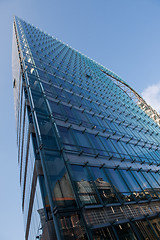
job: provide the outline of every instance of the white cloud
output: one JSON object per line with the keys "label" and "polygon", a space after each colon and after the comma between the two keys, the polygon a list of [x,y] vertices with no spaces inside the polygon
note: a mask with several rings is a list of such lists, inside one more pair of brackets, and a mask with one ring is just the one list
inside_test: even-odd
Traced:
{"label": "white cloud", "polygon": [[160,83],[159,83],[152,85],[148,87],[142,92],[142,96],[146,102],[156,110],[159,112],[160,112]]}

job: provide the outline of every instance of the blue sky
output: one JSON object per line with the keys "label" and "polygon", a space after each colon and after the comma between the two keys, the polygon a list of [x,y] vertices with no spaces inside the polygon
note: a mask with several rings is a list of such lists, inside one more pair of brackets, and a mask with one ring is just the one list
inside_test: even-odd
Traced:
{"label": "blue sky", "polygon": [[1,128],[0,141],[0,159],[1,163],[0,174],[0,187],[1,191],[0,208],[0,224],[1,228],[0,235],[0,239],[6,240],[13,239],[20,240],[24,239],[23,226],[23,219],[21,213],[21,205],[19,185],[19,179],[17,163],[16,132],[14,113],[11,64],[12,42],[12,35],[13,15],[16,15],[59,39],[110,69],[121,77],[139,93],[143,93],[144,97],[159,110],[160,94],[160,77],[159,73],[160,57],[160,0],[98,0],[50,0],[46,1],[38,0],[29,0],[25,1],[21,0],[0,0],[0,28],[1,32],[0,45],[0,66],[1,70],[0,105],[1,112],[0,123]]}

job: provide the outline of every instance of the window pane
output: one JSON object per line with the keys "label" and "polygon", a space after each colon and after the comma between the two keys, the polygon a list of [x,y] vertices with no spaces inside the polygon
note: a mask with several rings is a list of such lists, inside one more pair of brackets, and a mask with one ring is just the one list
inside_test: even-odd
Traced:
{"label": "window pane", "polygon": [[103,200],[104,203],[113,203],[118,201],[113,189],[109,181],[103,171],[103,170],[97,167],[90,167],[91,170],[93,174],[94,180],[95,183],[100,195],[102,200]]}
{"label": "window pane", "polygon": [[58,128],[61,138],[62,141],[65,149],[68,150],[75,150],[76,152],[77,148],[77,147],[73,138],[70,130],[64,127],[62,127],[58,126]]}
{"label": "window pane", "polygon": [[119,170],[119,171],[125,179],[129,185],[130,189],[133,191],[141,191],[142,190],[134,178],[130,171],[123,170]]}
{"label": "window pane", "polygon": [[111,182],[114,186],[117,192],[121,198],[122,200],[127,201],[132,201],[133,199],[132,195],[131,195],[130,191],[125,183],[117,170],[111,169],[105,169],[108,177],[109,177],[109,178]]}
{"label": "window pane", "polygon": [[73,178],[74,181],[76,186],[77,192],[82,203],[85,204],[95,204],[99,203],[99,201],[95,190],[92,182],[89,176],[88,177],[87,169],[86,171],[85,167],[77,165],[71,165],[72,174]]}
{"label": "window pane", "polygon": [[129,224],[128,223],[126,224],[118,225],[114,226],[115,229],[119,238],[119,240],[135,240],[137,239],[131,228]]}
{"label": "window pane", "polygon": [[147,172],[149,173],[145,172],[142,172],[145,177],[146,179],[147,177],[147,179],[152,187],[152,188],[157,189],[155,188],[159,188],[159,186],[157,182],[155,180],[151,174],[152,173]]}
{"label": "window pane", "polygon": [[143,200],[148,199],[145,195],[145,194],[142,190],[142,189],[139,184],[138,184],[136,180],[130,171],[123,170],[119,170],[119,171],[122,175],[128,184],[131,190],[132,191],[135,198],[136,199]]}
{"label": "window pane", "polygon": [[76,130],[73,130],[73,134],[78,144],[78,145],[82,151],[89,153],[94,153],[94,150],[87,136],[87,134],[81,132]]}
{"label": "window pane", "polygon": [[149,224],[145,221],[138,221],[134,223],[136,224],[136,226],[142,234],[145,240],[146,239],[153,240],[155,239],[155,235]]}
{"label": "window pane", "polygon": [[153,189],[157,195],[158,196],[160,197],[160,188],[158,184],[150,172],[146,173],[148,172],[143,172],[143,174],[145,177],[149,182]]}
{"label": "window pane", "polygon": [[113,233],[111,227],[107,227],[109,228],[105,228],[94,230],[93,233],[93,240],[115,240],[114,234]]}
{"label": "window pane", "polygon": [[151,172],[151,174],[158,183],[158,184],[160,188],[160,174],[159,173]]}
{"label": "window pane", "polygon": [[147,190],[145,189],[151,188],[151,187],[144,177],[143,176],[141,172],[133,171],[131,171],[139,183],[143,190]]}
{"label": "window pane", "polygon": [[140,185],[144,191],[146,195],[146,197],[147,195],[149,199],[150,195],[152,198],[157,198],[157,197],[151,187],[151,186],[144,177],[141,172],[133,171],[132,172],[133,174]]}
{"label": "window pane", "polygon": [[91,143],[94,149],[98,151],[96,152],[103,156],[109,156],[109,154],[108,153],[99,139],[98,136],[96,138],[95,135],[91,134],[87,134],[87,136]]}

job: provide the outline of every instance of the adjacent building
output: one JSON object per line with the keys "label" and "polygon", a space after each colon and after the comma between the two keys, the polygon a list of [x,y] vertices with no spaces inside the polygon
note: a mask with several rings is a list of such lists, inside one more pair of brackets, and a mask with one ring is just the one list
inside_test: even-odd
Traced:
{"label": "adjacent building", "polygon": [[30,240],[38,239],[43,240],[82,240],[91,239],[95,240],[136,239],[149,240],[160,239],[160,117],[130,86],[114,73],[53,37],[15,16],[13,27],[13,54],[12,62],[13,72],[13,83],[17,132],[18,159],[22,197],[22,209],[24,217],[25,239]]}

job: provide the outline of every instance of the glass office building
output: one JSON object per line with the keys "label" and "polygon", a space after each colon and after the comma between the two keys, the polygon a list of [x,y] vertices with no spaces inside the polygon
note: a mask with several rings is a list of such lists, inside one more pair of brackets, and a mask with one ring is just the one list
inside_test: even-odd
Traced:
{"label": "glass office building", "polygon": [[17,130],[18,160],[20,176],[20,182],[22,197],[22,209],[24,217],[25,240],[51,240],[55,239],[70,240],[114,240],[141,239],[149,240],[160,239],[160,117],[130,86],[114,73],[53,37],[20,19],[15,16],[13,27],[13,55],[12,61],[13,73],[13,84]]}

